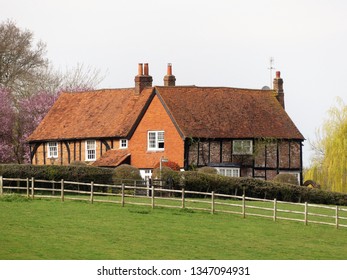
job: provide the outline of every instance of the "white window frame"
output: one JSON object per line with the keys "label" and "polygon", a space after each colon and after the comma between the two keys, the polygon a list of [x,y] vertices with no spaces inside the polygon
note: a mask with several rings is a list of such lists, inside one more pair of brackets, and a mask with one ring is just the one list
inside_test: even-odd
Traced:
{"label": "white window frame", "polygon": [[119,149],[127,149],[128,147],[128,140],[126,139],[120,139],[119,144]]}
{"label": "white window frame", "polygon": [[[96,159],[96,140],[86,140],[85,143],[85,161],[95,161]],[[91,144],[94,147],[90,147]]]}
{"label": "white window frame", "polygon": [[58,158],[59,151],[59,147],[58,142],[48,142],[47,145],[47,152],[48,158]]}
{"label": "white window frame", "polygon": [[[147,150],[150,151],[164,151],[165,147],[165,132],[163,131],[148,131],[147,138]],[[162,143],[162,147],[160,147],[161,145]],[[154,135],[154,139],[153,137]]]}
{"label": "white window frame", "polygon": [[240,168],[221,167],[214,167],[217,169],[217,173],[220,175],[226,176],[229,177],[240,177]]}
{"label": "white window frame", "polygon": [[153,170],[151,169],[140,169],[140,174],[143,179],[147,181],[149,179],[153,176],[152,175]]}
{"label": "white window frame", "polygon": [[[233,154],[236,155],[252,155],[253,153],[253,141],[251,140],[233,140]],[[236,144],[239,143],[240,143],[240,150],[237,150],[236,148]]]}

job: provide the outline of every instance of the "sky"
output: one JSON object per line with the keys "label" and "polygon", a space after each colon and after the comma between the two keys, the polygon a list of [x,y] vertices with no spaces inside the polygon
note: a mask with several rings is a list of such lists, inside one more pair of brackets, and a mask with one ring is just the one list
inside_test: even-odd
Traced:
{"label": "sky", "polygon": [[[62,70],[75,67],[78,63],[98,70],[106,77],[98,88],[114,88],[133,87],[138,63],[149,63],[149,71],[155,85],[163,85],[163,78],[166,73],[167,63],[172,63],[173,73],[176,77],[176,85],[221,86],[259,89],[266,85],[270,86],[276,71],[281,71],[281,76],[284,80],[285,104],[287,112],[306,139],[304,143],[304,166],[308,166],[312,153],[310,143],[316,139],[316,133],[326,118],[328,109],[337,104],[336,100],[339,96],[347,105],[347,90],[345,86],[347,75],[347,0],[293,0],[289,1],[269,0],[171,0],[49,0],[0,0],[0,22],[10,18],[21,28],[33,31],[36,41],[41,40],[47,44],[47,57],[55,67]],[[272,75],[270,79],[270,57],[274,58]]]}

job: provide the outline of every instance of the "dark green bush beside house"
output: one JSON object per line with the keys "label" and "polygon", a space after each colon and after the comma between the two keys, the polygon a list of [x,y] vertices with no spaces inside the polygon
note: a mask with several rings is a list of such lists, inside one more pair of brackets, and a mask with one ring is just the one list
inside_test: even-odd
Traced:
{"label": "dark green bush beside house", "polygon": [[112,177],[115,169],[107,168],[102,168],[87,166],[68,166],[48,165],[44,166],[32,165],[4,164],[0,164],[0,175],[4,177],[13,178],[30,178],[34,177],[35,179],[52,180],[58,181],[62,179],[66,181],[87,182],[92,182],[106,184],[112,184]]}

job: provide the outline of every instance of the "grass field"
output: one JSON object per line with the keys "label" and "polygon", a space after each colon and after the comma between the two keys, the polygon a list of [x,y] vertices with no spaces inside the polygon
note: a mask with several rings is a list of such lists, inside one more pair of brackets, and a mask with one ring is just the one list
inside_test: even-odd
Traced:
{"label": "grass field", "polygon": [[32,200],[17,196],[5,196],[0,199],[0,259],[51,259],[55,260],[78,259],[86,260],[107,259],[142,259],[170,260],[197,259],[254,259],[259,260],[286,259],[307,260],[324,259],[347,259],[347,229],[336,230],[334,227],[322,225],[304,225],[298,222],[288,221],[279,221],[275,223],[271,220],[257,217],[248,217],[244,219],[237,215],[219,213],[214,215],[204,212],[173,209],[150,208],[145,206],[126,205],[123,209],[119,204],[97,203],[91,204],[86,202],[49,200],[42,199]]}

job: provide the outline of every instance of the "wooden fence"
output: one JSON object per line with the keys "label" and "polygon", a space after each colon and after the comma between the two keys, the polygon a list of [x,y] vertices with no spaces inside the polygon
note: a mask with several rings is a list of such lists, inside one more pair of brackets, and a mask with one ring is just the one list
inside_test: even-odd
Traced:
{"label": "wooden fence", "polygon": [[4,178],[0,175],[0,195],[2,196],[6,193],[18,193],[33,199],[36,197],[47,198],[58,198],[62,201],[67,200],[83,200],[91,203],[98,202],[119,203],[123,208],[125,204],[144,205],[152,207],[165,207],[187,209],[203,211],[208,211],[212,213],[227,213],[240,215],[244,218],[251,216],[269,218],[274,221],[281,220],[297,221],[306,224],[322,224],[335,226],[336,228],[347,227],[347,208],[339,206],[332,206],[303,203],[296,203],[247,197],[244,195],[241,196],[202,192],[190,191],[184,189],[178,190],[164,188],[159,185],[133,181],[132,185],[129,182],[116,185],[99,184],[92,182],[88,183],[74,182],[61,180],[59,181],[39,180],[34,178],[18,179],[20,178]]}

